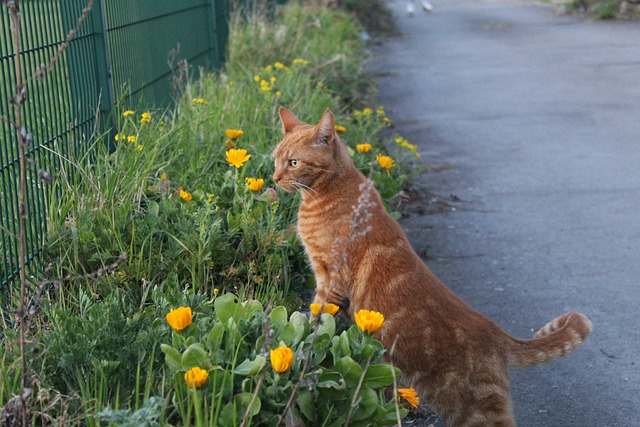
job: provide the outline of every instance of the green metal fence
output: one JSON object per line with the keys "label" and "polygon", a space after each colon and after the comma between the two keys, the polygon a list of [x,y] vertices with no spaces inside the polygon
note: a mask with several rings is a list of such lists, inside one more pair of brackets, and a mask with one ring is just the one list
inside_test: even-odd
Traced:
{"label": "green metal fence", "polygon": [[[202,67],[212,71],[223,63],[228,33],[228,20],[231,0],[96,0],[91,11],[62,56],[42,78],[29,81],[24,109],[24,128],[33,137],[31,145],[26,148],[28,162],[27,183],[27,225],[26,240],[29,277],[34,281],[42,276],[43,268],[40,257],[46,234],[47,214],[55,196],[48,183],[51,174],[65,173],[64,162],[86,156],[88,144],[95,132],[109,128],[108,117],[115,104],[167,107],[172,99],[171,81],[179,61],[185,60],[193,70]],[[12,283],[19,274],[18,215],[18,143],[14,126],[15,120],[13,106],[8,102],[15,94],[15,55],[9,14],[4,0],[2,2],[0,20],[0,235],[0,307],[10,306]],[[70,30],[76,27],[88,0],[20,0],[21,23],[21,57],[25,77],[34,76],[41,65],[49,63],[65,40]],[[270,0],[261,3],[276,3]]]}

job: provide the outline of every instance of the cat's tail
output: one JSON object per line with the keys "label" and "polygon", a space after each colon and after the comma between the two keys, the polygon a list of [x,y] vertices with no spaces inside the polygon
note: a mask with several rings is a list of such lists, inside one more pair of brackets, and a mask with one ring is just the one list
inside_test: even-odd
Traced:
{"label": "cat's tail", "polygon": [[588,337],[592,330],[592,323],[588,317],[578,312],[568,312],[556,318],[539,330],[532,339],[520,339],[508,336],[507,353],[509,366],[520,367],[534,366],[552,361],[570,352],[576,348]]}

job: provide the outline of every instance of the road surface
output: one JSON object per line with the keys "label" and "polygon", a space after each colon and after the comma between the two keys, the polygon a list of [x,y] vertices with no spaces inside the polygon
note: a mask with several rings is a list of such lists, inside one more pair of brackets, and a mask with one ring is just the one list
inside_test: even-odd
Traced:
{"label": "road surface", "polygon": [[379,102],[385,106],[397,132],[417,145],[430,171],[416,179],[416,186],[434,193],[411,204],[409,217],[401,221],[417,250],[426,252],[427,264],[437,275],[474,308],[497,321],[505,330],[519,337],[529,337],[552,318],[569,310],[580,310],[592,319],[595,331],[582,347],[561,360],[542,367],[512,371],[512,393],[519,426],[640,426],[640,22],[593,22],[582,17],[558,15],[551,6],[517,1],[448,0],[434,3],[434,13],[405,16],[405,1],[389,1],[405,37],[387,42],[373,51],[372,69],[378,74]]}

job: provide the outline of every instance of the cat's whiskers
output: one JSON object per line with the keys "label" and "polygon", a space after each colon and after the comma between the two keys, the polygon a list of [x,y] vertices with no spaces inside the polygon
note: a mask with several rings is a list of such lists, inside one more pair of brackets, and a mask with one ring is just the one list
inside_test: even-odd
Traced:
{"label": "cat's whiskers", "polygon": [[293,187],[297,189],[316,200],[318,195],[317,191],[306,185],[296,181],[293,181]]}

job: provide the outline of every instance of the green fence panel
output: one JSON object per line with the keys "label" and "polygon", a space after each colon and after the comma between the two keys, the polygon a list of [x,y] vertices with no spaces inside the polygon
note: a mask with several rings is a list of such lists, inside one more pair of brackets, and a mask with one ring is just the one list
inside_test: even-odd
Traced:
{"label": "green fence panel", "polygon": [[[50,198],[49,177],[60,171],[59,159],[65,156],[65,146],[61,143],[70,130],[71,114],[69,109],[70,95],[66,70],[63,61],[53,64],[50,71],[39,78],[35,78],[43,64],[49,63],[65,39],[65,32],[60,17],[60,9],[57,1],[33,0],[19,2],[21,15],[20,47],[23,80],[27,82],[27,97],[23,104],[23,127],[30,136],[30,144],[25,147],[27,162],[26,199],[26,260],[29,267],[28,279],[41,276],[43,267],[38,260],[43,247],[46,228],[47,208]],[[2,2],[0,41],[0,149],[0,227],[1,231],[0,292],[0,303],[6,308],[11,305],[11,289],[8,285],[19,275],[19,169],[18,144],[15,127],[15,111],[9,101],[16,93],[15,53],[10,18],[5,2]]]}
{"label": "green fence panel", "polygon": [[167,106],[170,102],[172,91],[172,78],[179,67],[179,61],[185,60],[192,67],[196,68],[202,66],[210,69],[218,65],[217,48],[211,35],[213,31],[213,9],[210,0],[162,0],[146,1],[112,0],[105,3],[106,30],[108,35],[108,41],[113,87],[117,98],[130,97],[126,103],[134,105],[144,98],[145,105]]}
{"label": "green fence panel", "polygon": [[[25,239],[29,280],[34,283],[45,275],[41,254],[45,243],[48,212],[58,208],[55,195],[64,190],[64,183],[82,178],[74,174],[74,164],[86,162],[91,153],[89,148],[96,133],[115,128],[111,118],[115,104],[129,109],[141,106],[168,107],[175,94],[171,85],[180,61],[186,61],[192,71],[202,67],[208,70],[219,68],[224,61],[229,34],[228,26],[231,9],[235,7],[273,7],[284,0],[168,0],[95,0],[93,7],[59,59],[50,65],[51,60],[66,41],[70,30],[75,29],[88,0],[18,0],[22,20],[20,33],[21,59],[28,95],[23,107],[23,124],[32,141],[26,149],[27,165],[27,227]],[[7,311],[15,306],[15,280],[19,275],[19,200],[19,161],[14,109],[9,100],[15,96],[15,54],[10,18],[5,0],[0,0],[0,254],[0,327]],[[49,64],[49,70],[34,79],[43,65]]]}

